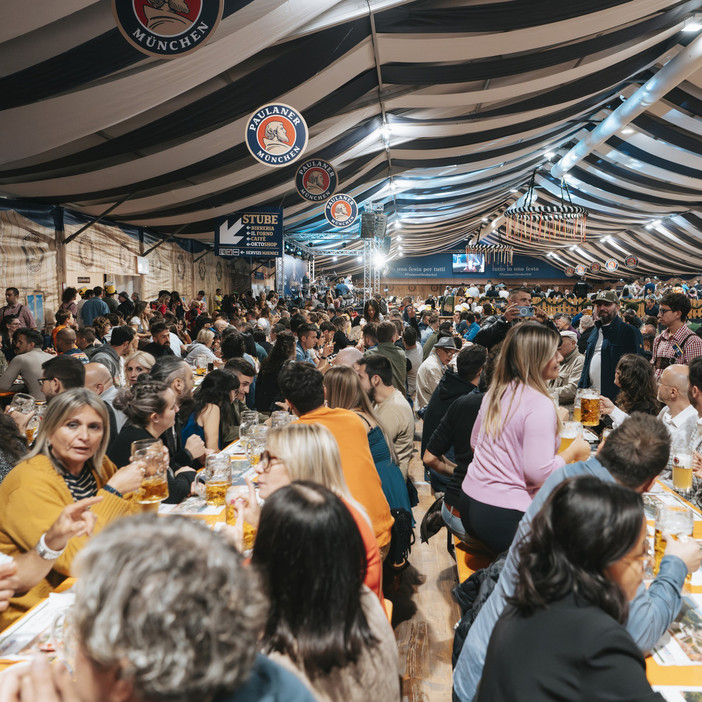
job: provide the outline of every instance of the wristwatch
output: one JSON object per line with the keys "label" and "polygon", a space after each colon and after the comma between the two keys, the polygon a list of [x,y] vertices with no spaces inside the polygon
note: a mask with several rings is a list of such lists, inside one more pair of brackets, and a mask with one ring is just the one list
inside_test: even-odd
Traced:
{"label": "wristwatch", "polygon": [[39,556],[43,559],[48,560],[55,560],[59,558],[65,549],[62,549],[58,551],[49,548],[46,544],[45,539],[46,533],[41,535],[41,536],[39,541],[35,547],[35,550]]}

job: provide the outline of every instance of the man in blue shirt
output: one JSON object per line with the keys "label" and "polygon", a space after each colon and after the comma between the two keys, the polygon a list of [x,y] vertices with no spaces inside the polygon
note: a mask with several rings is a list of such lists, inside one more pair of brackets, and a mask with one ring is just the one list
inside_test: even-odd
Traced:
{"label": "man in blue shirt", "polygon": [[296,360],[309,363],[317,367],[321,366],[323,362],[326,367],[326,358],[333,353],[333,343],[324,346],[321,352],[319,363],[311,351],[317,345],[317,335],[318,331],[316,327],[309,324],[303,323],[297,329],[298,341],[296,345]]}
{"label": "man in blue shirt", "polygon": [[110,313],[110,309],[102,298],[104,291],[102,287],[96,286],[94,289],[94,297],[87,299],[81,309],[81,315],[83,326],[92,326],[94,319],[100,316],[105,316]]}
{"label": "man in blue shirt", "polygon": [[[493,629],[516,585],[520,542],[529,536],[532,520],[553,490],[565,479],[580,475],[593,475],[604,481],[617,482],[642,493],[649,490],[659,473],[667,465],[670,449],[670,438],[664,425],[654,417],[637,413],[633,415],[612,432],[595,456],[586,461],[567,465],[554,472],[540,489],[521,521],[496,587],[480,611],[469,631],[454,671],[454,697],[461,702],[469,702],[474,698],[484,665],[487,648]],[[648,589],[642,584],[630,606],[627,629],[636,643],[644,653],[649,652],[663,635],[676,616],[681,606],[681,591],[687,574],[697,569],[702,559],[696,541],[682,542],[670,540],[667,544],[658,575]]]}

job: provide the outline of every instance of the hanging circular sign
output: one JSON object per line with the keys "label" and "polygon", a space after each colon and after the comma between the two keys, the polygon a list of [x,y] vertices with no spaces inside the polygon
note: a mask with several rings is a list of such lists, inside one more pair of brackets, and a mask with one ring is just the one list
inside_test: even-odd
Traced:
{"label": "hanging circular sign", "polygon": [[571,277],[575,275],[575,269],[571,266],[567,267],[566,267],[564,272],[566,276]]}
{"label": "hanging circular sign", "polygon": [[310,159],[299,166],[296,173],[296,188],[302,198],[315,202],[322,202],[328,199],[335,192],[338,182],[337,174],[332,165],[326,161],[318,159]]}
{"label": "hanging circular sign", "polygon": [[575,271],[576,275],[581,276],[585,275],[586,269],[584,265],[580,264],[575,267]]}
{"label": "hanging circular sign", "polygon": [[331,197],[327,202],[325,208],[325,216],[328,222],[334,226],[340,228],[344,228],[349,226],[354,223],[358,215],[358,209],[356,201],[351,197],[345,194],[338,194]]}
{"label": "hanging circular sign", "polygon": [[638,264],[638,259],[636,256],[630,255],[626,257],[625,261],[625,265],[630,268],[636,268]]}
{"label": "hanging circular sign", "polygon": [[595,273],[599,273],[600,272],[602,267],[600,263],[598,262],[592,262],[589,267],[591,272]]}
{"label": "hanging circular sign", "polygon": [[607,271],[612,272],[616,271],[618,269],[619,265],[616,259],[610,258],[605,263],[605,267]]}
{"label": "hanging circular sign", "polygon": [[245,139],[247,147],[254,158],[264,165],[272,167],[281,167],[291,164],[301,157],[307,145],[308,135],[308,129],[302,114],[293,108],[282,103],[271,103],[261,107],[248,119],[245,130]]}
{"label": "hanging circular sign", "polygon": [[124,38],[133,46],[146,55],[168,59],[186,55],[198,49],[206,43],[214,33],[222,17],[224,0],[112,0],[112,10],[117,25]]}

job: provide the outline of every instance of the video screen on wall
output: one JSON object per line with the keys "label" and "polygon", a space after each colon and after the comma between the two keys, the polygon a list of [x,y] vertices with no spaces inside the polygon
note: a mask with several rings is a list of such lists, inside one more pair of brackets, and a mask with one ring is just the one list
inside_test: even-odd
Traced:
{"label": "video screen on wall", "polygon": [[481,253],[477,254],[452,254],[452,271],[454,274],[467,273],[485,273],[485,255]]}

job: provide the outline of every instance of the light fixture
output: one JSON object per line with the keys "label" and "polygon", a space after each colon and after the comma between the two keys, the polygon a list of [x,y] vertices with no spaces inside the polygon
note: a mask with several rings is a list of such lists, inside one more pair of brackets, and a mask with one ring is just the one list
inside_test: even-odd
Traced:
{"label": "light fixture", "polygon": [[687,33],[698,32],[702,29],[702,18],[696,15],[688,19],[687,19],[682,29],[682,31]]}
{"label": "light fixture", "polygon": [[388,141],[392,131],[390,125],[384,123],[380,128],[380,134],[383,139],[383,140]]}
{"label": "light fixture", "polygon": [[508,191],[511,193],[517,193],[518,191],[517,189],[513,188]]}
{"label": "light fixture", "polygon": [[333,262],[335,262],[339,259],[338,258],[337,256],[333,256],[332,259]]}
{"label": "light fixture", "polygon": [[363,256],[357,256],[357,262],[363,262]]}
{"label": "light fixture", "polygon": [[553,152],[547,152],[545,155],[545,157],[549,160],[551,160],[555,155],[555,153]]}
{"label": "light fixture", "polygon": [[634,133],[634,129],[630,127],[626,127],[622,129],[622,134],[630,134]]}
{"label": "light fixture", "polygon": [[398,236],[396,237],[398,242],[402,242],[402,237],[400,236]]}
{"label": "light fixture", "polygon": [[487,217],[483,217],[482,220],[483,222],[487,222],[488,220],[488,218]]}

